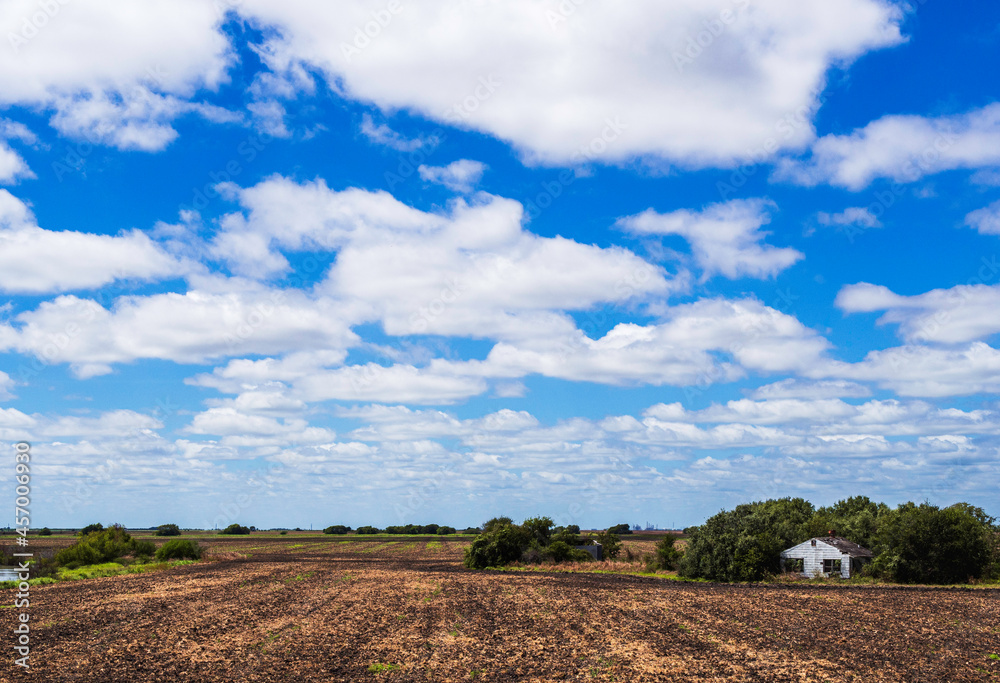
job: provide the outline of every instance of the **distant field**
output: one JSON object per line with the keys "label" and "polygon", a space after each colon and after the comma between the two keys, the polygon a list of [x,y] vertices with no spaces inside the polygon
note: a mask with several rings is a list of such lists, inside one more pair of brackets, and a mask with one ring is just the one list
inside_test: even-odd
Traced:
{"label": "distant field", "polygon": [[[32,586],[32,680],[60,682],[286,681],[307,682],[358,681],[981,681],[1000,680],[1000,594],[996,591],[912,590],[885,588],[689,584],[628,575],[546,572],[471,572],[459,564],[469,537],[341,536],[290,532],[239,537],[205,536],[212,560],[157,572]],[[0,664],[0,681],[27,680],[7,655]],[[69,537],[31,539],[36,548],[69,544]],[[653,540],[625,539],[638,550],[652,547]],[[14,591],[8,589],[3,604],[11,605]]]}

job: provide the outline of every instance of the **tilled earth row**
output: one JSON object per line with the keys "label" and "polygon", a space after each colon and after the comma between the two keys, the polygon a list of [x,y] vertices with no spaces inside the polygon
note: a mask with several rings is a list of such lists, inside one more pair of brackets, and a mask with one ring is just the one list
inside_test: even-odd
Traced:
{"label": "tilled earth row", "polygon": [[1000,681],[1000,631],[1000,594],[993,591],[934,591],[687,584],[649,578],[601,574],[467,571],[460,566],[461,544],[405,541],[272,543],[259,541],[239,558],[179,567],[160,572],[38,586],[32,589],[32,670],[28,675],[14,667],[11,647],[0,666],[0,680],[135,682],[218,681],[853,681]]}

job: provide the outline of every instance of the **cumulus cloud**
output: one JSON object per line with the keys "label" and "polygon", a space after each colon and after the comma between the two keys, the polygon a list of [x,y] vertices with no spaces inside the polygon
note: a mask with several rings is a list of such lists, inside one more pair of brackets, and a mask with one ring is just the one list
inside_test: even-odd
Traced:
{"label": "cumulus cloud", "polygon": [[672,281],[664,271],[621,247],[600,248],[560,237],[542,238],[523,229],[523,206],[512,200],[480,194],[473,203],[455,199],[444,213],[427,213],[408,206],[386,193],[353,189],[333,191],[321,180],[301,184],[276,176],[248,189],[230,188],[245,210],[225,217],[209,249],[235,271],[254,277],[270,277],[290,268],[283,251],[321,250],[338,254],[320,289],[324,294],[365,308],[368,320],[379,320],[390,335],[432,334],[503,338],[543,335],[575,327],[562,311],[587,309],[597,304],[667,296],[685,285]]}
{"label": "cumulus cloud", "polygon": [[113,236],[71,231],[52,231],[40,228],[26,205],[7,191],[0,188],[0,290],[19,293],[44,293],[97,288],[119,279],[157,280],[191,273],[193,266],[180,261],[165,251],[142,232],[135,230]]}
{"label": "cumulus cloud", "polygon": [[[598,3],[576,4],[571,16],[560,15],[558,6],[526,0],[474,5],[457,0],[402,5],[397,13],[376,2],[337,3],[276,3],[265,0],[243,0],[237,11],[277,30],[266,39],[269,51],[283,52],[324,72],[329,83],[352,99],[374,104],[387,111],[406,109],[432,119],[494,135],[515,145],[528,160],[561,165],[588,159],[615,161],[646,154],[689,165],[731,164],[772,142],[783,148],[797,148],[811,141],[811,125],[780,127],[783,120],[817,105],[816,94],[830,66],[900,41],[898,8],[872,0],[848,0],[833,7],[817,0],[765,0],[751,4],[723,2],[662,4],[651,0],[631,4],[627,10]],[[721,33],[688,64],[679,64],[708,22],[719,22],[723,13],[728,20]],[[509,59],[511,45],[517,46],[518,59]]]}
{"label": "cumulus cloud", "polygon": [[865,386],[854,382],[840,380],[812,381],[790,378],[759,387],[751,393],[751,398],[758,399],[814,399],[841,398],[864,398],[871,395],[871,390]]}
{"label": "cumulus cloud", "polygon": [[34,355],[48,363],[68,363],[79,377],[89,377],[110,372],[112,364],[152,358],[184,363],[204,363],[211,359],[247,354],[269,354],[311,349],[339,351],[341,359],[357,338],[342,319],[340,308],[332,301],[312,299],[299,291],[263,290],[218,294],[194,290],[184,294],[170,293],[120,298],[110,311],[95,301],[64,295],[16,316],[12,323],[0,326],[0,339],[6,337],[9,348]]}
{"label": "cumulus cloud", "polygon": [[826,183],[856,191],[863,189],[877,178],[887,178],[900,183],[914,182],[928,175],[954,169],[971,169],[996,166],[1000,161],[1000,103],[959,115],[931,118],[913,115],[892,115],[883,117],[849,134],[824,136],[813,143],[810,155],[804,160],[792,159],[784,160],[775,171],[776,178],[810,186]]}
{"label": "cumulus cloud", "polygon": [[768,234],[760,228],[771,221],[768,207],[773,205],[763,199],[748,200],[737,200],[711,205],[699,212],[682,210],[661,214],[649,209],[640,214],[620,219],[616,225],[629,232],[641,235],[681,235],[690,242],[695,262],[703,270],[703,280],[718,273],[732,279],[743,277],[765,278],[774,276],[805,256],[793,248],[778,248],[762,243]]}
{"label": "cumulus cloud", "polygon": [[108,0],[80,3],[55,3],[47,11],[32,0],[12,0],[5,4],[0,30],[10,44],[0,52],[0,103],[52,111],[51,125],[64,134],[125,149],[160,150],[178,135],[171,123],[179,116],[195,111],[215,121],[228,116],[218,109],[192,100],[200,89],[213,90],[228,79],[227,71],[235,56],[225,35],[219,30],[223,16],[214,5],[196,0],[154,0],[144,3],[142,12],[123,12],[119,3]]}
{"label": "cumulus cloud", "polygon": [[[979,284],[958,286],[947,289],[939,289],[912,296],[899,295],[882,286],[865,283],[860,283],[842,288],[834,304],[847,313],[887,311],[877,322],[881,324],[898,324],[901,336],[907,341],[913,343],[933,342],[938,343],[957,344],[986,338],[1000,331],[1000,320],[996,314],[1000,307],[1000,286]],[[994,265],[986,262],[987,274]]]}
{"label": "cumulus cloud", "polygon": [[871,381],[902,396],[938,397],[975,395],[981,393],[994,394],[1000,392],[1000,351],[982,342],[974,343],[956,348],[939,348],[911,345],[869,352],[860,363],[833,363],[817,369],[815,374],[824,374],[862,381]]}
{"label": "cumulus cloud", "polygon": [[965,219],[965,224],[970,227],[974,228],[983,235],[1000,235],[1000,201],[997,201],[984,208],[973,211],[968,214]]}
{"label": "cumulus cloud", "polygon": [[421,178],[428,182],[442,185],[456,192],[465,193],[471,192],[478,183],[487,167],[481,162],[465,159],[461,159],[443,167],[436,167],[424,165],[419,166],[418,171]]}

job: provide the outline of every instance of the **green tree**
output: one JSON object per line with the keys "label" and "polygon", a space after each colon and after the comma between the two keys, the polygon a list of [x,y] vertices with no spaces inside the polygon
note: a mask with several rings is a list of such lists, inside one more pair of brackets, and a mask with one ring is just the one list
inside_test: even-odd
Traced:
{"label": "green tree", "polygon": [[962,503],[942,509],[928,503],[918,505],[909,502],[882,516],[875,542],[876,556],[871,568],[872,574],[904,583],[949,584],[990,577],[996,569],[997,558],[995,521],[979,508]]}
{"label": "green tree", "polygon": [[228,526],[224,529],[218,532],[220,535],[249,535],[251,532],[251,528],[234,523]]}
{"label": "green tree", "polygon": [[342,525],[333,525],[326,527],[323,531],[324,534],[339,535],[347,534],[352,529],[348,526]]}
{"label": "green tree", "polygon": [[815,512],[811,503],[800,498],[784,498],[740,505],[731,511],[723,511],[713,516],[701,526],[688,529],[689,537],[686,551],[678,567],[682,576],[697,577],[720,581],[757,581],[779,572],[781,551],[810,537],[809,525]]}
{"label": "green tree", "polygon": [[178,525],[174,524],[164,524],[157,527],[156,536],[164,537],[169,536],[181,536],[181,531]]}
{"label": "green tree", "polygon": [[617,534],[610,529],[597,535],[595,539],[602,547],[602,554],[605,559],[617,559],[622,549],[622,543]]}

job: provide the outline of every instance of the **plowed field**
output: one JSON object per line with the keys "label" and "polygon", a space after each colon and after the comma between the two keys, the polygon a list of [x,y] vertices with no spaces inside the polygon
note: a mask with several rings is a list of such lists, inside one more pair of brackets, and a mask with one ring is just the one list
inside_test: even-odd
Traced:
{"label": "plowed field", "polygon": [[[797,586],[721,586],[622,575],[538,572],[471,572],[460,567],[461,550],[468,542],[409,538],[350,541],[327,536],[253,537],[210,541],[218,560],[149,573],[37,586],[32,588],[32,670],[27,675],[13,665],[13,609],[8,609],[0,679],[67,682],[360,681],[1000,681],[1000,629],[1000,592],[984,590],[931,590]],[[4,605],[13,603],[13,590],[5,590]]]}

